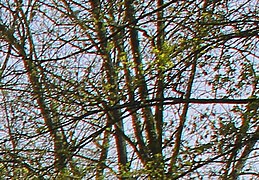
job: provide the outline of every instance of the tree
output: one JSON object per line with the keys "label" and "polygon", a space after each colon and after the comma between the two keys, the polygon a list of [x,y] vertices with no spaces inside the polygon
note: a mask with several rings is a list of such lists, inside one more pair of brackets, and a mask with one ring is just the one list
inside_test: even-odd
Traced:
{"label": "tree", "polygon": [[1,138],[0,173],[2,177],[18,178],[55,179],[183,179],[204,178],[234,179],[246,177],[254,179],[259,176],[256,164],[258,160],[258,118],[259,114],[258,85],[258,5],[256,0],[234,1],[217,0],[191,1],[173,1],[93,0],[84,1],[62,0],[53,0],[7,1],[1,0],[0,5],[0,45],[1,59],[0,63],[1,115]]}

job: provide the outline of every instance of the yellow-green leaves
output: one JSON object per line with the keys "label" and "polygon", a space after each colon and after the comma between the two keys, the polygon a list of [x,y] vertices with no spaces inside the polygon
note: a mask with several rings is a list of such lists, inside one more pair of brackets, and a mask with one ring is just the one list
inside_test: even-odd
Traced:
{"label": "yellow-green leaves", "polygon": [[157,48],[153,49],[153,52],[156,56],[157,57],[155,61],[155,65],[158,69],[163,71],[167,69],[172,67],[174,64],[172,58],[175,50],[175,46],[168,43],[164,43],[162,48],[161,50]]}

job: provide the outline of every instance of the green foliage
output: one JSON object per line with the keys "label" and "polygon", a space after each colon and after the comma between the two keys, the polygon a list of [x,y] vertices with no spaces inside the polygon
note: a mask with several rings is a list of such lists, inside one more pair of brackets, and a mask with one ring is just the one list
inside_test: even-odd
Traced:
{"label": "green foliage", "polygon": [[175,49],[175,45],[171,45],[168,43],[164,43],[161,50],[155,48],[153,51],[153,52],[157,57],[156,62],[155,60],[153,64],[157,66],[158,69],[164,71],[172,67],[173,67],[174,64],[172,60],[175,57],[173,57],[176,47]]}
{"label": "green foliage", "polygon": [[251,178],[244,174],[258,174],[258,170],[250,168],[256,164],[257,157],[254,153],[258,145],[254,140],[256,136],[259,116],[258,87],[258,17],[256,0],[230,1],[153,1],[141,0],[137,1],[127,0],[49,1],[26,0],[22,1],[0,1],[0,125],[0,178],[28,179],[32,178],[59,179],[200,179],[213,179],[221,177],[225,179]]}

